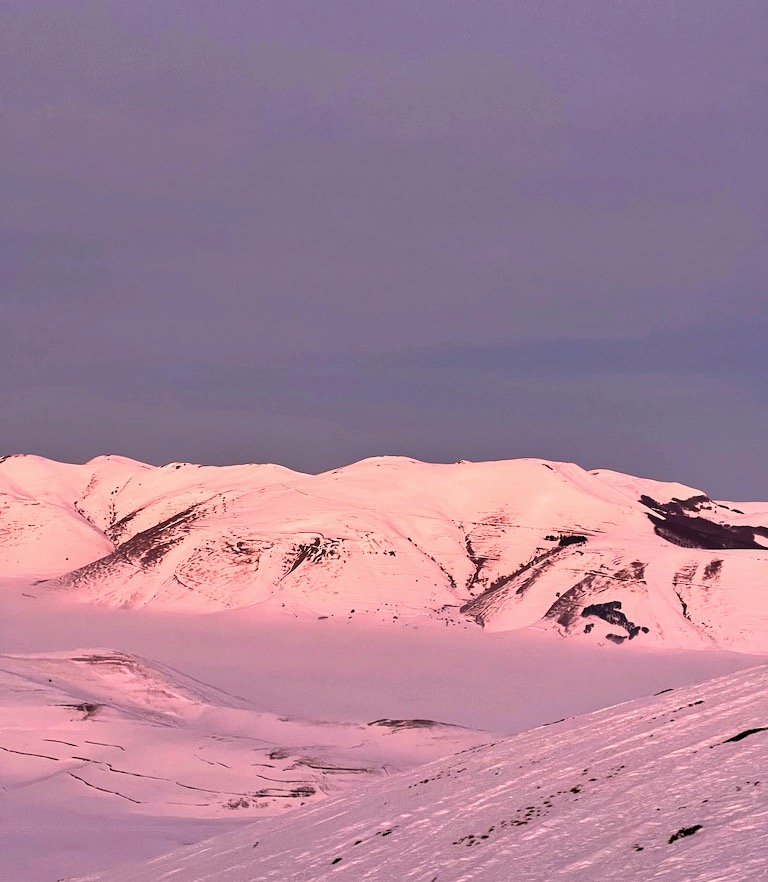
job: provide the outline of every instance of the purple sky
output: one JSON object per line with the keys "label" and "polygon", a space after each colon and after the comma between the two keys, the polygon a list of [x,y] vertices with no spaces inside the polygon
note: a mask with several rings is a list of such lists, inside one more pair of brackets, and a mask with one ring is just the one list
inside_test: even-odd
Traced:
{"label": "purple sky", "polygon": [[0,11],[1,233],[0,345],[2,453],[22,450],[75,461],[109,451],[152,461],[276,461],[311,472],[380,452],[440,460],[543,456],[684,481],[723,497],[768,498],[768,111],[768,10],[761,0],[435,2],[360,2],[275,0],[82,2],[5,0]]}

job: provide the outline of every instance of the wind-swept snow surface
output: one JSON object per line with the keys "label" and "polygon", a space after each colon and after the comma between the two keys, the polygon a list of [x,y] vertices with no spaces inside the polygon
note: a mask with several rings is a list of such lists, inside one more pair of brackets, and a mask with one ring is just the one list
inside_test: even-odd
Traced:
{"label": "wind-swept snow surface", "polygon": [[588,472],[575,465],[535,460],[437,465],[396,457],[375,458],[313,477],[271,465],[205,467],[176,463],[159,469],[117,457],[102,457],[80,467],[21,456],[0,461],[0,558],[7,574],[47,577],[46,585],[82,602],[204,611],[244,607],[332,617],[364,616],[378,621],[428,616],[447,625],[469,621],[495,631],[534,626],[591,642],[638,640],[645,644],[678,647],[717,647],[756,652],[768,649],[768,609],[762,599],[768,566],[768,506],[715,503],[700,490],[603,471]]}
{"label": "wind-swept snow surface", "polygon": [[768,878],[768,668],[761,667],[555,724],[463,752],[345,796],[182,849],[147,863],[86,877],[91,882],[291,882],[325,882],[330,879],[378,882],[510,882],[547,882],[559,878],[590,881],[667,879],[671,882],[749,882]]}

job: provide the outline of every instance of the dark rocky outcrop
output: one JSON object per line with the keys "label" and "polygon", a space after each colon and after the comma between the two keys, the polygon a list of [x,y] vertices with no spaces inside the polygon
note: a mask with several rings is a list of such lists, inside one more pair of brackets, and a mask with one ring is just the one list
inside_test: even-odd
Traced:
{"label": "dark rocky outcrop", "polygon": [[668,843],[671,844],[680,839],[686,837],[693,835],[699,830],[702,829],[702,825],[698,824],[690,827],[681,828],[669,837]]}
{"label": "dark rocky outcrop", "polygon": [[377,726],[389,728],[395,731],[409,729],[431,729],[439,727],[447,727],[456,728],[453,724],[441,723],[437,721],[426,719],[390,719],[384,718],[367,723],[370,726]]}
{"label": "dark rocky outcrop", "polygon": [[747,729],[727,739],[723,743],[738,742],[750,736],[761,732],[768,731],[768,727],[757,727],[755,728]]}

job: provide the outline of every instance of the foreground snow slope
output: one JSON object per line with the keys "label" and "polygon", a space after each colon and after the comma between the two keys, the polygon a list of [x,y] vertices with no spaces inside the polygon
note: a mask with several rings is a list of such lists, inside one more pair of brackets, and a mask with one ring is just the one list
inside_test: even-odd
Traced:
{"label": "foreground snow slope", "polygon": [[768,668],[761,667],[562,722],[467,751],[331,801],[181,849],[153,861],[86,877],[91,882],[261,882],[325,882],[330,879],[378,882],[510,882],[548,882],[559,877],[584,881],[665,879],[671,882],[747,882],[767,879],[768,836]]}
{"label": "foreground snow slope", "polygon": [[633,640],[664,646],[729,648],[757,652],[768,649],[768,610],[761,599],[768,566],[768,507],[715,503],[697,489],[604,471],[587,472],[576,465],[535,460],[437,465],[396,457],[374,458],[320,475],[302,475],[275,465],[204,467],[178,463],[156,468],[117,457],[102,457],[80,467],[20,456],[0,461],[0,558],[7,573],[56,578],[46,583],[76,599],[118,606],[146,606],[203,611],[248,606],[333,617],[363,616],[381,621],[425,616],[450,624],[470,620],[495,631],[535,626],[593,642]]}

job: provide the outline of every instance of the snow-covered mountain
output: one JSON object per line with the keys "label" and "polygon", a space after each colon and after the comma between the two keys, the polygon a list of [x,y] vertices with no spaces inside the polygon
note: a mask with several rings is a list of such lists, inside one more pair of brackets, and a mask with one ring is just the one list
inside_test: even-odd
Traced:
{"label": "snow-covered mountain", "polygon": [[768,780],[768,668],[761,667],[544,727],[464,752],[283,818],[265,821],[137,865],[87,877],[89,882],[154,882],[171,878],[176,882],[228,882],[353,880],[435,882],[541,882],[562,877],[592,882],[664,879],[674,882],[755,882],[768,878]]}
{"label": "snow-covered mountain", "polygon": [[768,505],[717,503],[698,489],[565,464],[531,459],[482,463],[428,464],[397,457],[373,458],[319,475],[303,475],[275,465],[208,467],[177,463],[159,468],[108,455],[76,467],[25,455],[0,461],[0,558],[5,574],[36,578],[77,600],[120,606],[147,606],[204,611],[247,606],[332,617],[363,617],[388,620],[427,616],[450,623],[472,621],[494,631],[536,626],[588,641],[638,642],[675,647],[718,647],[757,652],[768,649],[768,610],[762,598],[768,572]]}

